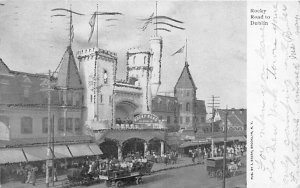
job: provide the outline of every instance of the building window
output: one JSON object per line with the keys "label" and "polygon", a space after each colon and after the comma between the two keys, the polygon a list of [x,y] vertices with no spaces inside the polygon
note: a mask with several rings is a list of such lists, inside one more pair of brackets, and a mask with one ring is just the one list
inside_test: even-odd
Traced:
{"label": "building window", "polygon": [[133,59],[133,65],[135,65],[136,56],[134,56]]}
{"label": "building window", "polygon": [[103,103],[103,96],[104,95],[100,94],[100,103]]}
{"label": "building window", "polygon": [[180,116],[180,124],[184,123],[183,122],[183,118],[184,117]]}
{"label": "building window", "polygon": [[190,96],[190,92],[188,91],[187,90],[186,96]]}
{"label": "building window", "polygon": [[27,98],[29,97],[29,87],[26,87],[25,85],[24,90],[24,97]]}
{"label": "building window", "polygon": [[[48,118],[46,117],[42,119],[42,133],[48,133]],[[50,122],[51,128],[52,130],[53,126],[53,120],[52,117],[50,121],[52,122]]]}
{"label": "building window", "polygon": [[64,132],[64,118],[59,118],[58,121],[58,131],[60,132]]}
{"label": "building window", "polygon": [[186,117],[186,123],[190,123],[190,117]]}
{"label": "building window", "polygon": [[46,117],[47,118],[43,118],[42,121],[42,133],[48,133],[48,118]]}
{"label": "building window", "polygon": [[113,103],[112,102],[112,96],[110,94],[109,99],[109,104]]}
{"label": "building window", "polygon": [[164,118],[161,116],[159,116],[159,120],[162,120]]}
{"label": "building window", "polygon": [[180,103],[179,106],[179,111],[183,110],[182,109],[182,103]]}
{"label": "building window", "polygon": [[9,127],[9,117],[5,116],[0,116],[0,125],[2,122],[5,126]]}
{"label": "building window", "polygon": [[107,84],[108,82],[108,73],[105,69],[103,72],[103,80],[104,84]]}
{"label": "building window", "polygon": [[93,100],[93,95],[90,95],[90,101],[92,104]]}
{"label": "building window", "polygon": [[190,103],[186,103],[186,111],[188,111],[189,113],[190,109]]}
{"label": "building window", "polygon": [[171,121],[170,118],[171,120],[170,116],[167,116],[167,124],[170,124]]}
{"label": "building window", "polygon": [[81,120],[78,118],[76,118],[75,121],[75,132],[81,132]]}
{"label": "building window", "polygon": [[32,118],[30,117],[22,117],[21,120],[21,133],[26,134],[31,134],[33,131],[32,122]]}
{"label": "building window", "polygon": [[69,132],[73,132],[73,127],[72,118],[67,118],[66,127],[66,131]]}
{"label": "building window", "polygon": [[73,105],[73,92],[71,91],[67,91],[67,104],[69,105]]}
{"label": "building window", "polygon": [[145,56],[144,59],[144,64],[146,64],[147,58],[147,56]]}
{"label": "building window", "polygon": [[80,106],[80,97],[81,99],[80,94],[82,93],[78,92],[77,92],[75,96],[76,96],[75,101],[76,106]]}

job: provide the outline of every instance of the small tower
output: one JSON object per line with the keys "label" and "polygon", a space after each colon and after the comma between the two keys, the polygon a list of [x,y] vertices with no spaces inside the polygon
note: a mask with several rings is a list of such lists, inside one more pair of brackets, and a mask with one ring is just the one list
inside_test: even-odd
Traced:
{"label": "small tower", "polygon": [[152,111],[151,107],[152,107],[151,101],[152,103],[151,85],[152,67],[150,62],[151,54],[151,53],[145,50],[135,49],[129,49],[127,53],[127,79],[130,79],[135,78],[136,82],[135,85],[141,87],[143,92],[142,103],[142,113],[151,113]]}
{"label": "small tower", "polygon": [[153,68],[151,82],[151,86],[152,96],[155,97],[159,89],[161,82],[161,66],[162,50],[163,44],[162,37],[158,36],[154,36],[150,38],[150,45],[152,57],[152,66]]}

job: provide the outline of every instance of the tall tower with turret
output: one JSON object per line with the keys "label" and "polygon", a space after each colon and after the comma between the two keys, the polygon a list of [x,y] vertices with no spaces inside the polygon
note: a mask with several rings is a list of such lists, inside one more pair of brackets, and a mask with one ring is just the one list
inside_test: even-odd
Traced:
{"label": "tall tower with turret", "polygon": [[82,50],[77,53],[77,57],[79,61],[79,66],[78,64],[80,74],[84,87],[84,94],[83,103],[86,108],[85,116],[84,119],[86,120],[85,124],[89,124],[97,122],[107,124],[108,127],[112,122],[112,107],[113,93],[113,86],[115,82],[116,77],[116,73],[117,57],[116,53],[111,52],[97,48],[91,48],[89,49]]}
{"label": "tall tower with turret", "polygon": [[142,88],[143,94],[141,101],[142,107],[142,112],[140,113],[151,113],[152,111],[151,106],[152,108],[152,95],[151,88],[152,74],[153,68],[151,65],[151,53],[148,51],[146,51],[138,49],[129,49],[127,53],[127,78],[128,80],[132,79],[136,80],[135,84],[140,87]]}
{"label": "tall tower with turret", "polygon": [[154,97],[156,96],[160,86],[161,82],[161,68],[162,50],[163,44],[162,37],[158,36],[154,36],[150,38],[150,46],[152,57],[152,65],[153,69],[151,79],[151,88],[152,96]]}

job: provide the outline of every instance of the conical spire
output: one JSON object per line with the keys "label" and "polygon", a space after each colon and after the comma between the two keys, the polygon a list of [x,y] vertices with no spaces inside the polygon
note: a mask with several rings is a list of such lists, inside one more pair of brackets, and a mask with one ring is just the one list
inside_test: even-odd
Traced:
{"label": "conical spire", "polygon": [[66,50],[60,63],[59,71],[58,74],[57,87],[61,88],[70,89],[78,89],[83,88],[82,84],[76,64],[72,49],[71,50],[71,46],[68,46]]}

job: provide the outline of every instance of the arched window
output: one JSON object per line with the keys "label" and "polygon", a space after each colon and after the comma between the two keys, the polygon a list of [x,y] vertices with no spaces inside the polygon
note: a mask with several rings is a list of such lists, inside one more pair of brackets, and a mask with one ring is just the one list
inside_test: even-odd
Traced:
{"label": "arched window", "polygon": [[186,103],[186,111],[190,111],[190,103]]}
{"label": "arched window", "polygon": [[108,73],[105,69],[103,72],[103,80],[104,84],[107,84],[108,82]]}
{"label": "arched window", "polygon": [[0,116],[0,122],[1,122],[8,127],[9,127],[9,117],[5,116]]}
{"label": "arched window", "polygon": [[31,134],[33,131],[32,122],[32,118],[30,117],[22,117],[21,120],[21,133],[26,134]]}

